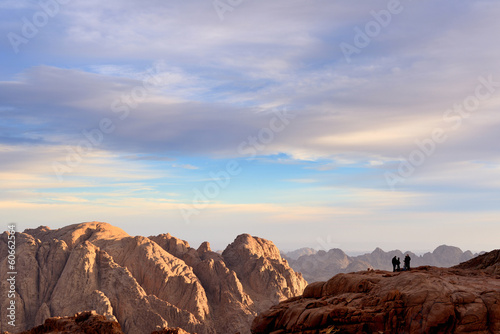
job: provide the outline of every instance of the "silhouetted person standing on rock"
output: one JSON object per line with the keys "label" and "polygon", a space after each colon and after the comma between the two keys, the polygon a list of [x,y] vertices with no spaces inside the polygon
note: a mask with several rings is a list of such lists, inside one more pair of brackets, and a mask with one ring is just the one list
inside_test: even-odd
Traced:
{"label": "silhouetted person standing on rock", "polygon": [[395,255],[392,259],[393,271],[394,272],[396,271],[397,263],[397,259]]}
{"label": "silhouetted person standing on rock", "polygon": [[400,259],[398,256],[396,264],[397,266],[396,270],[399,271],[400,271],[400,267],[401,261],[400,263]]}
{"label": "silhouetted person standing on rock", "polygon": [[411,259],[409,255],[410,254],[406,254],[404,261],[404,264],[405,270],[410,270],[410,263]]}

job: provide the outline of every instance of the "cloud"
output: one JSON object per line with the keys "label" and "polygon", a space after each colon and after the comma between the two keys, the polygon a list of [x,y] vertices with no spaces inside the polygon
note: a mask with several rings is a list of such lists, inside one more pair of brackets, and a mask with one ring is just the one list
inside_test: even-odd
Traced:
{"label": "cloud", "polygon": [[[3,101],[4,135],[0,140],[4,143],[36,143],[48,145],[63,141],[74,146],[98,140],[97,148],[146,160],[158,155],[167,160],[186,155],[198,155],[217,157],[237,157],[240,145],[269,127],[274,114],[272,111],[260,112],[260,105],[242,106],[223,102],[186,100],[184,93],[174,89],[169,92],[169,84],[146,91],[141,80],[43,66],[33,68],[20,75],[18,80],[0,82],[0,97]],[[430,137],[434,128],[444,128],[449,132],[450,142],[440,148],[440,156],[448,161],[458,161],[485,158],[497,152],[497,146],[492,144],[498,136],[495,125],[500,119],[493,111],[500,103],[500,98],[495,96],[469,118],[465,119],[461,128],[455,131],[448,129],[452,125],[442,119],[446,109],[428,108],[429,100],[422,106],[410,99],[406,108],[400,109],[400,101],[379,104],[367,99],[362,91],[372,86],[364,82],[354,84],[350,106],[336,105],[335,97],[314,104],[301,106],[300,94],[297,101],[290,100],[286,108],[292,108],[295,115],[283,131],[275,132],[272,139],[259,150],[260,155],[286,154],[296,159],[307,160],[329,159],[338,163],[345,161],[352,163],[390,160],[409,153],[418,146],[414,143]],[[100,125],[104,118],[111,124],[111,133],[102,133]],[[133,97],[139,87],[146,95],[135,101]],[[335,96],[342,88],[330,88],[327,93]],[[471,147],[470,156],[464,155],[464,148]],[[465,94],[455,100],[460,103],[469,95]],[[354,102],[355,93],[363,97]],[[477,143],[482,143],[481,150],[477,150]],[[447,107],[452,108],[454,102],[450,101]],[[470,92],[474,92],[474,85],[470,85]]]}
{"label": "cloud", "polygon": [[289,179],[284,181],[287,181],[285,182],[301,183],[306,184],[310,183],[314,183],[318,182],[318,180],[312,179]]}
{"label": "cloud", "polygon": [[[319,232],[333,221],[342,226],[355,226],[341,236],[348,237],[362,226],[369,226],[366,240],[377,229],[366,223],[374,219],[389,232],[399,221],[425,219],[432,228],[431,215],[464,208],[477,212],[485,227],[491,222],[495,206],[498,173],[500,88],[471,115],[462,117],[459,129],[444,118],[445,113],[474,93],[480,76],[500,82],[499,66],[500,46],[490,38],[500,27],[498,1],[401,2],[404,9],[347,63],[339,43],[354,43],[357,27],[364,30],[366,23],[375,20],[372,13],[387,8],[387,0],[361,1],[354,5],[331,1],[279,0],[268,2],[245,1],[220,20],[210,1],[195,0],[190,2],[111,0],[106,2],[90,1],[69,3],[15,54],[7,38],[0,41],[7,66],[0,71],[0,172],[4,181],[2,200],[17,211],[39,203],[40,216],[57,208],[65,211],[61,218],[73,220],[87,215],[86,205],[97,205],[96,215],[127,219],[133,217],[119,210],[133,203],[137,218],[153,206],[156,215],[168,210],[168,220],[180,219],[174,203],[185,202],[192,185],[185,180],[208,180],[206,173],[231,159],[239,159],[246,171],[231,184],[253,183],[261,177],[270,181],[263,188],[277,198],[308,204],[294,210],[274,204],[232,205],[226,203],[239,197],[230,195],[202,219],[203,223],[216,221],[226,209],[235,214],[225,221],[224,229],[242,212],[263,211],[250,217],[276,226],[274,236],[279,237],[281,222],[292,222],[298,226],[313,217]],[[448,138],[395,193],[387,193],[384,172],[398,170],[399,164],[438,128],[445,130]],[[0,16],[0,31],[4,37],[10,32],[22,34],[23,16],[29,19],[41,8],[38,3],[3,1]],[[54,177],[53,161],[65,163],[69,152],[85,150],[84,159],[61,185]],[[282,130],[271,130],[276,111],[286,109],[295,116]],[[254,147],[255,159],[246,162],[239,147]],[[261,201],[262,191],[240,196],[253,203]],[[345,206],[330,210],[321,197]],[[388,225],[378,217],[395,210]],[[286,190],[274,192],[280,179]],[[447,213],[447,219],[457,219],[460,215]],[[177,194],[166,202],[157,200]],[[414,211],[429,211],[413,217]],[[70,208],[79,207],[74,216]]]}
{"label": "cloud", "polygon": [[177,164],[173,164],[172,167],[176,168],[180,168],[194,170],[199,169],[198,167],[188,164],[183,164],[181,165]]}
{"label": "cloud", "polygon": [[170,161],[174,160],[173,158],[162,156],[146,155],[142,155],[137,154],[133,155],[129,155],[120,157],[127,160],[142,161]]}

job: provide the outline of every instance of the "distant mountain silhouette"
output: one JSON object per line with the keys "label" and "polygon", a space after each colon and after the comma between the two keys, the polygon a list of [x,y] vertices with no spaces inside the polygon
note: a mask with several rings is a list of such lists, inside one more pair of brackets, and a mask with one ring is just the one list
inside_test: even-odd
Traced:
{"label": "distant mountain silhouette", "polygon": [[302,273],[304,278],[310,283],[317,281],[326,281],[336,274],[353,272],[369,269],[392,270],[392,265],[391,261],[394,256],[400,257],[402,267],[404,257],[407,253],[411,256],[411,267],[424,266],[451,267],[471,259],[478,255],[468,251],[463,252],[460,248],[452,246],[441,245],[432,252],[428,252],[420,256],[410,251],[402,252],[399,250],[394,250],[386,252],[380,248],[376,248],[373,252],[357,256],[348,256],[345,252],[340,249],[332,249],[327,252],[322,250],[316,252],[312,249],[308,248],[303,248],[290,252],[282,253],[283,257],[287,260],[294,271]]}
{"label": "distant mountain silhouette", "polygon": [[296,260],[300,257],[304,255],[312,255],[317,253],[316,249],[305,247],[292,251],[286,252],[282,252],[280,253],[288,259]]}

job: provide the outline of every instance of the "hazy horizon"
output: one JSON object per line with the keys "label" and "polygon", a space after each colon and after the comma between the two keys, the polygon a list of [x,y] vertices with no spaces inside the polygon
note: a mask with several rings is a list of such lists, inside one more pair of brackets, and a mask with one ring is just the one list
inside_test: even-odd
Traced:
{"label": "hazy horizon", "polygon": [[266,2],[221,0],[178,2],[153,0],[145,2],[44,0],[40,2],[7,0],[0,3],[0,50],[3,60],[0,69],[0,206],[6,225],[14,221],[20,230],[46,225],[53,229],[85,221],[102,221],[124,229],[128,234],[148,236],[167,232],[196,246],[208,240],[214,249],[222,249],[239,234],[247,233],[273,241],[281,250],[292,250],[304,247],[324,249],[339,248],[349,253],[375,249],[432,250],[443,243],[475,252],[499,248],[500,196],[500,47],[491,37],[499,28],[500,3],[493,0],[422,2],[404,0],[362,1],[355,3],[294,0]]}
{"label": "hazy horizon", "polygon": [[[459,246],[450,244],[441,244],[425,249],[395,248],[386,248],[378,246],[373,246],[372,248],[360,249],[351,248],[348,244],[345,244],[345,248],[338,247],[338,245],[332,243],[328,243],[328,239],[318,240],[312,245],[306,245],[294,248],[283,248],[277,243],[270,239],[267,239],[273,242],[281,252],[289,252],[305,248],[310,248],[316,251],[328,251],[335,248],[341,249],[343,251],[349,256],[356,256],[371,253],[377,248],[381,248],[383,251],[388,252],[398,250],[404,253],[408,251],[420,256],[428,252],[432,252],[440,246],[448,246],[460,248],[463,252],[470,251],[475,254],[483,251],[488,252],[494,249],[483,249],[479,250],[473,249],[463,248]],[[146,236],[144,237],[155,236],[162,233],[166,234],[169,233],[174,237],[187,241],[191,247],[196,249],[204,242],[209,242],[210,246],[213,251],[223,251],[228,245],[234,241],[238,235],[246,233],[246,231],[233,236],[234,237],[228,236],[228,241],[224,242],[212,242],[211,240],[205,239],[195,240],[195,241],[183,238],[168,231],[163,232],[151,235],[139,234],[132,234],[124,229],[124,231],[133,237],[136,236]],[[34,229],[45,225],[35,226],[27,227],[27,229]],[[71,225],[76,225],[81,223],[76,223],[60,226],[59,228]],[[21,232],[25,230],[25,228],[20,229],[18,224],[18,231]],[[253,234],[252,236],[258,237],[266,239],[262,236]],[[52,230],[58,229],[47,226]],[[361,247],[369,247],[364,245]]]}

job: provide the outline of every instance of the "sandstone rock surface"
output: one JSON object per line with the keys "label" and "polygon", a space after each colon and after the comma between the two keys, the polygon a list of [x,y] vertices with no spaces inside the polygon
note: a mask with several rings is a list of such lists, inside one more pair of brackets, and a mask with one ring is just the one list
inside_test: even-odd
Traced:
{"label": "sandstone rock surface", "polygon": [[324,282],[318,282],[308,285],[302,296],[289,299],[260,314],[253,322],[252,332],[256,334],[265,333],[279,334],[290,333],[304,334],[315,333],[482,333],[500,333],[500,277],[497,272],[487,268],[498,268],[498,253],[486,255],[477,261],[470,261],[468,266],[489,263],[485,269],[466,269],[426,267],[420,267],[407,272],[368,271],[346,274],[339,274]]}
{"label": "sandstone rock surface", "polygon": [[180,328],[165,328],[165,329],[158,331],[153,332],[150,334],[191,334]]}
{"label": "sandstone rock surface", "polygon": [[[94,311],[87,311],[76,314],[71,317],[54,317],[46,319],[43,324],[19,334],[68,334],[72,333],[81,334],[123,334],[119,322],[107,320],[106,317],[98,314]],[[166,328],[153,332],[150,334],[190,334],[190,333],[180,328]],[[2,334],[9,334],[9,332],[2,332]]]}
{"label": "sandstone rock surface", "polygon": [[30,330],[22,332],[21,334],[53,334],[51,333],[68,334],[72,333],[81,334],[123,334],[119,322],[107,320],[105,316],[99,315],[94,311],[80,312],[71,317],[55,317],[44,320],[46,321],[41,325]]}
{"label": "sandstone rock surface", "polygon": [[[94,310],[110,321],[117,321],[126,334],[147,333],[173,328],[199,334],[234,333],[248,334],[251,321],[266,304],[265,292],[273,303],[301,293],[307,283],[280,258],[276,257],[277,248],[269,241],[248,236],[236,240],[232,247],[239,249],[249,248],[244,243],[254,244],[258,239],[261,247],[239,255],[238,261],[251,263],[256,271],[266,273],[254,277],[256,285],[267,289],[248,290],[246,277],[229,265],[222,255],[212,252],[208,243],[204,243],[197,249],[191,248],[187,242],[173,237],[168,234],[148,238],[130,236],[122,230],[105,223],[92,222],[72,225],[54,231],[46,226],[16,234],[16,327],[9,326],[3,321],[7,317],[8,298],[0,298],[0,331],[21,332],[42,324],[47,318],[71,316],[79,312]],[[0,267],[7,268],[7,232],[0,235]],[[6,271],[0,272],[0,293],[5,296],[9,288]]]}

